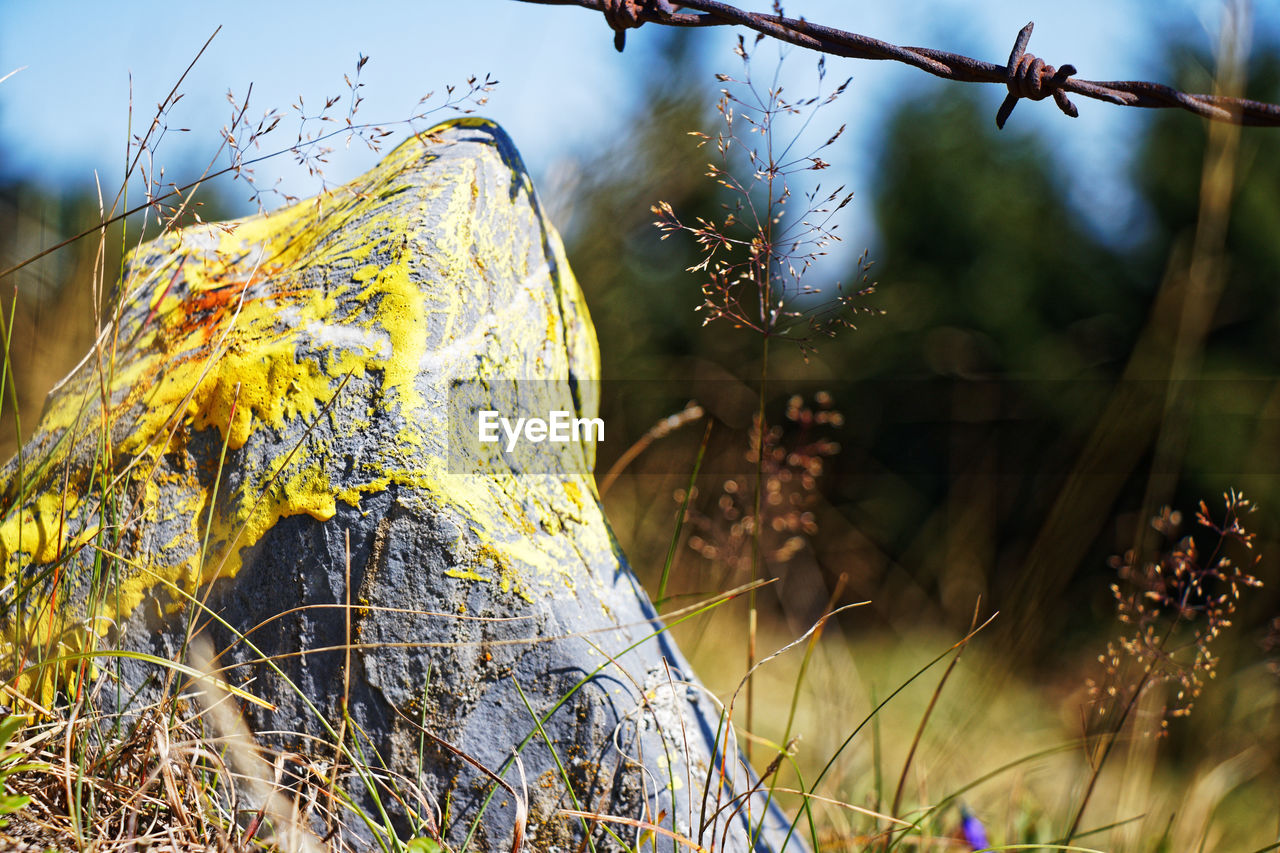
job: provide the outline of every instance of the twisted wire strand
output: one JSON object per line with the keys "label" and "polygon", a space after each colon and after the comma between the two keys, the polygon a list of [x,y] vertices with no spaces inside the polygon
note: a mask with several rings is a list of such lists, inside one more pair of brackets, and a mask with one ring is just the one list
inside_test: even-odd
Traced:
{"label": "twisted wire strand", "polygon": [[1061,111],[1074,118],[1078,113],[1068,93],[1124,106],[1147,108],[1179,108],[1215,121],[1250,126],[1280,126],[1280,104],[1209,94],[1187,93],[1163,84],[1144,81],[1092,81],[1075,78],[1076,68],[1069,64],[1056,68],[1025,52],[1034,24],[1028,23],[1019,33],[1008,63],[1003,66],[950,52],[921,47],[899,46],[868,36],[781,15],[748,12],[718,0],[682,0],[674,4],[668,0],[518,0],[543,5],[573,5],[603,13],[614,32],[615,48],[623,50],[626,30],[648,22],[677,27],[742,26],[778,40],[834,56],[901,62],[948,80],[1005,84],[1009,92],[997,115],[997,125],[1003,127],[1018,100],[1052,98]]}

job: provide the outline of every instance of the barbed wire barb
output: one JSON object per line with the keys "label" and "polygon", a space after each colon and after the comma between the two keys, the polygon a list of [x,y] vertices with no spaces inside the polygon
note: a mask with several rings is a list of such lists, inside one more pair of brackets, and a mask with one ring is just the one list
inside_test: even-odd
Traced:
{"label": "barbed wire barb", "polygon": [[625,43],[625,31],[647,22],[678,27],[743,26],[768,37],[826,54],[858,59],[900,61],[947,80],[1004,84],[1009,91],[997,114],[996,122],[1001,129],[1019,99],[1041,100],[1051,96],[1063,113],[1076,118],[1078,112],[1068,93],[1123,106],[1146,108],[1179,108],[1214,121],[1250,126],[1280,126],[1280,104],[1217,95],[1188,93],[1160,83],[1140,81],[1092,81],[1075,78],[1076,68],[1069,64],[1056,68],[1025,51],[1033,26],[1029,23],[1019,34],[1008,62],[1004,66],[932,48],[897,46],[875,38],[781,15],[749,12],[716,0],[517,0],[544,5],[573,5],[603,13],[614,32],[614,46],[621,52]]}

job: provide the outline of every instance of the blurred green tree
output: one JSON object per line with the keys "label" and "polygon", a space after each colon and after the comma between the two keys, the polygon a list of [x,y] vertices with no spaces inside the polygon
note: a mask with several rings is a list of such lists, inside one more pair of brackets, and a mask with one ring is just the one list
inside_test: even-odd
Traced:
{"label": "blurred green tree", "polygon": [[[836,395],[876,417],[851,423],[852,436],[829,481],[842,515],[872,539],[881,553],[880,571],[852,594],[876,597],[892,620],[937,605],[957,624],[967,622],[976,594],[986,593],[988,605],[1016,615],[1005,624],[1027,660],[1041,660],[1046,648],[1071,653],[1064,637],[1086,638],[1111,613],[1105,585],[1106,557],[1131,547],[1158,499],[1188,510],[1229,488],[1242,488],[1266,507],[1280,499],[1274,476],[1280,439],[1270,412],[1275,405],[1280,255],[1274,235],[1280,223],[1280,138],[1262,128],[1243,131],[1220,269],[1221,295],[1193,372],[1173,378],[1186,394],[1165,414],[1172,331],[1156,305],[1186,267],[1199,210],[1207,133],[1204,121],[1170,113],[1153,114],[1136,144],[1132,179],[1143,200],[1146,240],[1109,241],[1068,199],[1067,184],[1090,177],[1057,173],[1048,145],[1037,137],[993,130],[988,108],[965,90],[947,86],[902,104],[887,122],[874,191],[881,245],[875,250],[886,316],[847,338],[827,356],[854,366],[857,382]],[[1280,73],[1272,51],[1258,51],[1248,74],[1250,98],[1275,99]],[[1184,49],[1172,50],[1169,76],[1191,90],[1209,90],[1212,82],[1192,75],[1207,64]],[[1163,428],[1181,435],[1171,460],[1152,451]],[[1271,554],[1276,552],[1276,525],[1257,524]],[[1171,488],[1152,489],[1153,473]]]}

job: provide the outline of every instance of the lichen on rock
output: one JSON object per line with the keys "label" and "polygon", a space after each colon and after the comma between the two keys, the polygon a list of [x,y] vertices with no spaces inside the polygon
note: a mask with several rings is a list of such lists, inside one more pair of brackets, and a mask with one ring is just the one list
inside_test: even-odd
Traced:
{"label": "lichen on rock", "polygon": [[[501,848],[510,834],[510,806],[485,805],[493,782],[445,751],[424,746],[413,719],[494,770],[510,771],[512,750],[520,750],[530,787],[531,841],[539,848],[582,832],[555,812],[577,801],[602,813],[654,820],[722,849],[748,849],[751,824],[767,824],[758,846],[776,843],[782,817],[753,799],[703,820],[702,787],[715,779],[713,799],[743,792],[749,774],[734,760],[718,762],[719,712],[702,694],[616,548],[594,488],[592,442],[510,455],[468,442],[463,427],[479,407],[597,416],[598,347],[581,293],[511,141],[490,121],[462,118],[403,142],[367,175],[339,190],[270,214],[171,233],[132,254],[117,294],[114,318],[85,362],[51,393],[37,433],[0,475],[0,564],[4,572],[3,676],[44,703],[90,648],[124,649],[166,659],[182,659],[191,623],[212,640],[226,679],[262,701],[247,706],[248,722],[279,746],[304,751],[329,738],[344,706],[367,749],[436,804],[447,842]],[[146,692],[160,681],[146,658],[95,657],[94,674]]]}

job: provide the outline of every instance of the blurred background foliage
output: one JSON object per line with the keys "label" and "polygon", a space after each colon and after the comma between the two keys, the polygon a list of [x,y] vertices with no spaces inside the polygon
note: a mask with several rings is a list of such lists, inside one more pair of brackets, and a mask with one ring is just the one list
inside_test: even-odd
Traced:
{"label": "blurred background foliage", "polygon": [[[1083,684],[1116,626],[1108,556],[1155,545],[1141,531],[1165,502],[1190,517],[1202,499],[1219,515],[1225,489],[1241,489],[1262,508],[1249,519],[1266,587],[1245,597],[1236,625],[1219,645],[1219,677],[1159,751],[1172,788],[1187,792],[1251,748],[1249,767],[1215,789],[1212,811],[1243,815],[1213,836],[1223,848],[1275,838],[1274,804],[1280,791],[1276,677],[1268,668],[1266,638],[1280,598],[1280,130],[1246,129],[1240,136],[1226,228],[1213,267],[1217,288],[1193,356],[1170,374],[1177,335],[1158,303],[1185,286],[1199,215],[1208,131],[1204,121],[1182,113],[1153,112],[1134,141],[1131,181],[1142,200],[1141,217],[1124,233],[1108,233],[1068,199],[1074,176],[1055,157],[1051,140],[1019,131],[1016,113],[1007,132],[995,131],[992,105],[971,87],[938,82],[922,86],[887,117],[873,186],[876,233],[870,247],[878,290],[867,302],[885,312],[821,346],[807,363],[791,348],[772,352],[767,410],[784,449],[825,436],[841,447],[784,488],[786,509],[805,517],[775,530],[761,635],[781,642],[807,628],[828,603],[872,602],[839,623],[847,641],[811,679],[811,757],[829,754],[868,704],[969,626],[975,607],[1002,614],[978,643],[956,699],[924,749],[938,777],[1014,757],[1005,740],[1018,725],[1059,740],[1079,734]],[[696,246],[678,235],[661,241],[650,206],[666,200],[684,220],[715,218],[724,199],[688,131],[716,132],[717,59],[698,55],[696,34],[666,33],[632,112],[630,132],[544,187],[601,339],[608,439],[601,452],[602,471],[651,426],[696,396],[715,418],[708,458],[673,567],[670,602],[746,582],[742,562],[706,558],[742,508],[724,495],[724,483],[750,473],[747,437],[760,365],[760,339],[722,323],[702,328]],[[106,259],[86,239],[27,268],[2,286],[13,380],[0,409],[3,450],[13,452],[19,431],[30,433],[46,390],[81,358],[96,335],[90,308],[94,267],[118,276],[121,239],[111,238]],[[655,590],[703,428],[699,421],[653,443],[604,496],[611,521],[639,576]],[[97,194],[78,188],[37,187],[5,174],[0,185],[0,263],[7,266],[98,221]],[[710,684],[727,693],[742,674],[743,612],[731,607],[683,635]],[[1058,821],[1075,789],[1060,773],[1005,819],[1007,840],[1044,840],[1033,827],[1042,811]],[[904,750],[919,714],[906,710],[885,720],[885,745],[851,754],[842,779],[874,778]],[[1179,44],[1169,50],[1167,78],[1197,92],[1212,89],[1206,52]],[[1280,101],[1280,50],[1256,45],[1246,81],[1249,97]],[[828,391],[844,425],[808,426],[783,416],[793,394],[811,401]],[[205,220],[240,211],[220,183],[205,197]],[[1192,819],[1174,800],[1141,811],[1152,826]],[[878,806],[885,793],[878,780],[874,794],[855,788],[849,797]],[[854,274],[831,265],[813,273],[827,284]],[[1119,811],[1132,793],[1121,778],[1109,802]],[[793,678],[775,677],[780,717]],[[901,701],[922,709],[929,689]],[[839,105],[820,118],[839,125]],[[1147,761],[1139,740],[1130,762]]]}
{"label": "blurred background foliage", "polygon": [[[868,301],[885,312],[821,347],[809,364],[781,346],[770,350],[770,423],[783,426],[782,446],[797,447],[812,438],[782,415],[789,396],[830,392],[845,424],[825,431],[842,449],[824,460],[816,494],[805,498],[816,532],[768,574],[779,579],[761,598],[778,644],[810,625],[836,589],[838,602],[870,601],[842,622],[856,655],[833,663],[829,682],[814,691],[816,729],[845,728],[911,670],[883,663],[894,655],[939,648],[969,626],[975,608],[1002,614],[979,642],[985,675],[958,689],[956,729],[940,724],[933,769],[942,778],[944,754],[961,775],[1019,750],[1000,738],[1014,729],[1080,734],[1084,682],[1117,624],[1109,558],[1135,547],[1151,558],[1157,545],[1147,522],[1167,503],[1190,520],[1201,499],[1220,517],[1223,491],[1240,488],[1262,508],[1248,519],[1266,587],[1245,595],[1237,622],[1219,644],[1220,669],[1190,717],[1176,721],[1158,751],[1136,740],[1106,798],[1117,821],[1146,816],[1110,836],[1116,850],[1135,840],[1209,844],[1207,849],[1254,849],[1280,833],[1270,805],[1280,793],[1280,686],[1268,664],[1268,637],[1280,608],[1280,383],[1280,240],[1280,134],[1246,129],[1240,137],[1221,251],[1211,251],[1209,287],[1190,279],[1209,130],[1200,119],[1161,111],[1148,116],[1134,142],[1130,179],[1141,200],[1138,218],[1117,234],[1069,201],[1071,185],[1090,176],[1068,173],[1044,137],[994,127],[992,104],[968,87],[935,82],[899,104],[885,125],[872,193],[877,233],[870,248],[878,290]],[[682,271],[700,259],[691,240],[661,239],[645,211],[661,198],[685,220],[714,219],[725,198],[703,174],[709,154],[684,141],[688,129],[717,133],[713,88],[672,84],[736,68],[710,67],[675,38],[633,119],[634,135],[585,167],[564,226],[569,255],[588,297],[604,352],[606,421],[630,431],[601,452],[602,469],[649,426],[695,395],[717,418],[700,489],[676,564],[671,588],[694,595],[746,582],[749,570],[704,558],[706,530],[740,508],[721,488],[752,482],[746,453],[750,411],[735,392],[758,382],[760,339],[721,323],[699,329],[700,277]],[[638,572],[654,590],[703,428],[699,422],[655,444],[605,495],[610,517]],[[689,632],[685,642],[726,693],[742,674],[743,611],[730,611]],[[1165,78],[1191,91],[1213,91],[1208,52],[1182,43],[1169,48]],[[1280,98],[1280,52],[1261,44],[1247,69],[1247,97]],[[1036,794],[1055,821],[1081,791],[1059,777]],[[900,726],[898,759],[929,695],[925,688],[884,723]],[[1007,817],[1006,841],[1050,841],[1025,828],[1036,808]],[[654,376],[690,382],[663,395],[635,379]],[[1157,751],[1172,791],[1161,801],[1151,777]],[[1183,309],[1202,312],[1203,335],[1177,329]],[[872,751],[863,751],[861,779],[878,778]],[[823,282],[854,280],[854,270],[826,268]],[[772,682],[784,698],[794,669]]]}
{"label": "blurred background foliage", "polygon": [[[867,301],[885,313],[826,343],[806,365],[795,351],[776,346],[770,371],[771,421],[780,421],[787,397],[825,388],[846,417],[822,481],[823,529],[813,555],[829,589],[839,573],[849,572],[848,600],[871,598],[883,620],[941,619],[955,627],[967,626],[978,593],[997,610],[1020,606],[1011,596],[1033,543],[1123,377],[1150,395],[1163,395],[1168,366],[1140,364],[1138,374],[1126,373],[1164,282],[1187,258],[1196,225],[1207,131],[1204,122],[1184,115],[1153,112],[1134,145],[1132,182],[1142,195],[1141,219],[1124,234],[1107,234],[1068,201],[1069,183],[1089,176],[1066,174],[1045,138],[994,128],[987,106],[970,88],[939,83],[903,103],[888,117],[873,187],[877,232],[871,251],[878,291]],[[635,379],[710,376],[754,384],[759,372],[760,338],[718,323],[700,329],[698,275],[684,270],[700,259],[691,240],[661,239],[647,207],[662,198],[687,220],[714,217],[724,199],[704,174],[707,152],[696,150],[687,130],[716,131],[715,90],[700,84],[674,89],[671,81],[707,79],[712,69],[674,37],[663,60],[673,72],[653,80],[634,117],[635,134],[584,167],[560,224],[602,342],[607,405],[627,414],[615,420],[635,436],[683,404],[676,390],[660,401]],[[1189,512],[1203,499],[1215,507],[1226,488],[1241,488],[1265,509],[1253,518],[1266,565],[1276,558],[1276,431],[1279,283],[1280,135],[1247,129],[1242,136],[1222,262],[1223,286],[1195,372],[1175,377],[1189,396],[1179,411],[1189,433],[1184,452],[1173,467],[1161,460],[1156,473],[1178,475],[1168,503]],[[1097,463],[1085,472],[1109,497],[1091,508],[1090,529],[1072,531],[1071,561],[1043,568],[1059,574],[1066,593],[1024,641],[1036,658],[1088,637],[1109,614],[1106,558],[1131,546],[1146,496],[1158,423],[1134,420],[1121,429],[1132,465]],[[683,485],[702,429],[693,426],[652,450],[672,481]],[[1177,46],[1170,51],[1167,77],[1197,91],[1212,89],[1204,53]],[[1264,99],[1280,97],[1280,63],[1274,50],[1256,48],[1248,96]],[[1253,599],[1254,625],[1277,601],[1269,591]],[[602,469],[629,444],[611,437],[602,454]],[[654,498],[653,482],[636,473],[640,497]],[[815,275],[849,281],[850,270],[824,269]]]}

